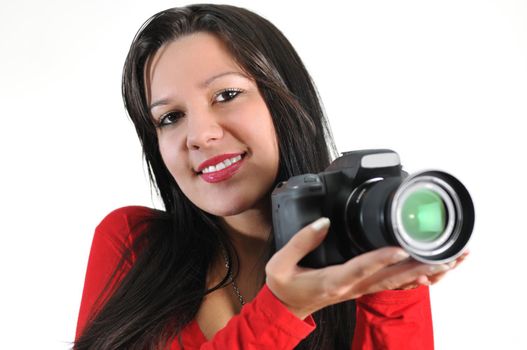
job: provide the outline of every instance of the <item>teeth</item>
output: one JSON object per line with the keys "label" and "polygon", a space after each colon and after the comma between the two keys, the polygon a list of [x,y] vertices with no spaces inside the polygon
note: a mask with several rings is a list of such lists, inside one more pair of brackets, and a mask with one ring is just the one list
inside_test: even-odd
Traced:
{"label": "teeth", "polygon": [[203,169],[202,173],[203,171],[203,173],[207,173],[215,171],[215,166],[210,166],[210,167]]}
{"label": "teeth", "polygon": [[214,166],[210,166],[203,169],[201,173],[208,173],[221,170],[237,162],[242,159],[241,154],[237,156],[229,159],[224,160],[224,161],[219,163]]}

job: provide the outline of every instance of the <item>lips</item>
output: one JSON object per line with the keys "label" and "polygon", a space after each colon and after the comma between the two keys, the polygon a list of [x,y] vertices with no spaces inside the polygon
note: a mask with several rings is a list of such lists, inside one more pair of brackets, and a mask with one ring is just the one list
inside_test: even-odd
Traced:
{"label": "lips", "polygon": [[[197,169],[201,171],[198,174],[202,180],[208,183],[216,183],[224,181],[229,179],[234,176],[243,164],[244,163],[245,153],[233,153],[229,154],[225,154],[214,157],[202,163]],[[232,159],[233,158],[238,158],[239,160],[224,167],[216,170],[208,171],[204,174],[203,170],[209,167],[214,166],[228,159]]]}

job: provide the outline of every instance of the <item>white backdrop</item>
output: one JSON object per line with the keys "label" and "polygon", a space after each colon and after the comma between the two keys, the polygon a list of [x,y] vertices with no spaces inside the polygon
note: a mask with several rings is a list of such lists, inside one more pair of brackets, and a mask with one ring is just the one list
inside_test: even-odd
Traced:
{"label": "white backdrop", "polygon": [[[477,220],[469,259],[432,290],[436,349],[527,349],[523,318],[527,311],[525,274],[526,238],[525,220],[526,128],[522,119],[527,118],[527,1],[513,0],[384,1],[310,2],[262,1],[230,1],[256,11],[276,24],[295,45],[317,84],[331,122],[339,151],[367,148],[391,148],[398,152],[408,172],[434,167],[454,173],[467,185],[475,200]],[[48,1],[25,0],[0,3],[0,109],[1,195],[0,294],[0,349],[66,349],[73,338],[87,260],[94,227],[112,208],[134,204],[160,207],[148,185],[135,132],[123,109],[120,93],[120,75],[127,49],[137,29],[150,15],[165,8],[188,4],[177,1]]]}

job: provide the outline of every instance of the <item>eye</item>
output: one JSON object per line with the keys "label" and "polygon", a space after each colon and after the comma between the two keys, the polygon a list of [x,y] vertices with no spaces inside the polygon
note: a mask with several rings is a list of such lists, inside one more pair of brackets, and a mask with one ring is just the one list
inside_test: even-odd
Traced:
{"label": "eye", "polygon": [[230,88],[221,91],[214,95],[214,101],[217,102],[222,103],[227,102],[233,99],[238,95],[243,92],[241,89]]}
{"label": "eye", "polygon": [[174,124],[185,115],[184,114],[183,112],[174,111],[165,114],[160,118],[158,123],[158,127],[162,127]]}

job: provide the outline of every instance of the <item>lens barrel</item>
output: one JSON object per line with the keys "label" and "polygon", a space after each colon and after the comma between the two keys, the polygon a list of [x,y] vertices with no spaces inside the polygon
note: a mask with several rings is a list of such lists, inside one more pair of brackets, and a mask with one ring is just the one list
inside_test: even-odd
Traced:
{"label": "lens barrel", "polygon": [[392,231],[397,242],[417,260],[428,263],[445,263],[456,259],[463,251],[471,236],[474,223],[474,209],[472,200],[467,190],[459,180],[447,173],[435,170],[431,170],[414,174],[404,180],[394,194],[390,207],[389,217]]}
{"label": "lens barrel", "polygon": [[472,200],[467,190],[459,180],[447,173],[435,169],[414,174],[406,178],[396,177],[380,178],[365,184],[352,193],[346,205],[345,219],[349,241],[356,251],[366,251],[389,245],[398,245],[405,249],[416,260],[427,263],[445,263],[456,259],[463,251],[471,236],[474,223],[474,209]]}

